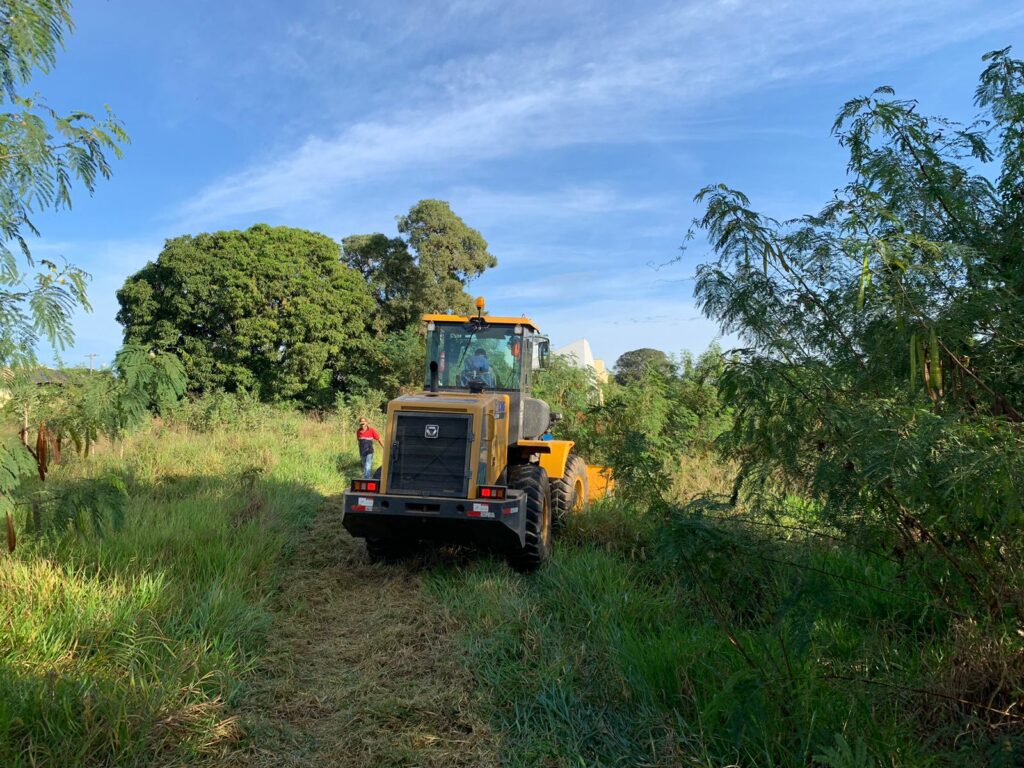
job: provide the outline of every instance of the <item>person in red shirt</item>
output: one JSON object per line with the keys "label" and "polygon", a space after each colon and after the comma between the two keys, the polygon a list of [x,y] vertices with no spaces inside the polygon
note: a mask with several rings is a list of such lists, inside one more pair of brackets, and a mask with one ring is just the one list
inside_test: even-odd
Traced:
{"label": "person in red shirt", "polygon": [[380,434],[371,426],[368,420],[364,417],[359,419],[359,427],[356,434],[359,446],[359,450],[363,465],[363,471],[364,479],[371,479],[373,470],[374,441],[381,445],[382,449],[384,448]]}

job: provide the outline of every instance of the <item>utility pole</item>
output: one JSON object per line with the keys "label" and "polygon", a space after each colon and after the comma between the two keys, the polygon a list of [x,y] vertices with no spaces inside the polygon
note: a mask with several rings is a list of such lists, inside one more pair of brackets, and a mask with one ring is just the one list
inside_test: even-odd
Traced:
{"label": "utility pole", "polygon": [[82,356],[89,359],[89,370],[92,371],[93,369],[93,362],[96,356],[99,356],[95,353],[89,353],[89,354]]}

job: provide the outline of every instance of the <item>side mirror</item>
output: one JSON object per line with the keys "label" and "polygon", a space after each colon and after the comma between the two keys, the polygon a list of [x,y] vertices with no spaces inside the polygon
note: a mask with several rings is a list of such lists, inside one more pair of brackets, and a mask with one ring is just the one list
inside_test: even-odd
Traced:
{"label": "side mirror", "polygon": [[543,369],[548,367],[550,352],[550,342],[548,338],[544,337],[536,337],[534,341],[534,348],[535,352],[533,356],[532,365],[533,370]]}

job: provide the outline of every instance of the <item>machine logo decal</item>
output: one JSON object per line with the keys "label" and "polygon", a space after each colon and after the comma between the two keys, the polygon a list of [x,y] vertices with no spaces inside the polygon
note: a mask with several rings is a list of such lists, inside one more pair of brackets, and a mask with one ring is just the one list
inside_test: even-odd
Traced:
{"label": "machine logo decal", "polygon": [[425,430],[424,437],[430,439],[436,439],[439,435],[439,425],[433,424],[428,424],[425,426]]}

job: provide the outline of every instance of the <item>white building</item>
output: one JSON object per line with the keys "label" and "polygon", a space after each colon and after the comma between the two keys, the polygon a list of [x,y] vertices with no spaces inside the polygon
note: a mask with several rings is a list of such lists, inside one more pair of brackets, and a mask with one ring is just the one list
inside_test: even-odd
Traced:
{"label": "white building", "polygon": [[594,370],[598,383],[605,383],[609,377],[603,360],[594,357],[587,339],[579,339],[554,350],[554,354],[562,356],[570,360],[578,367],[588,367]]}

